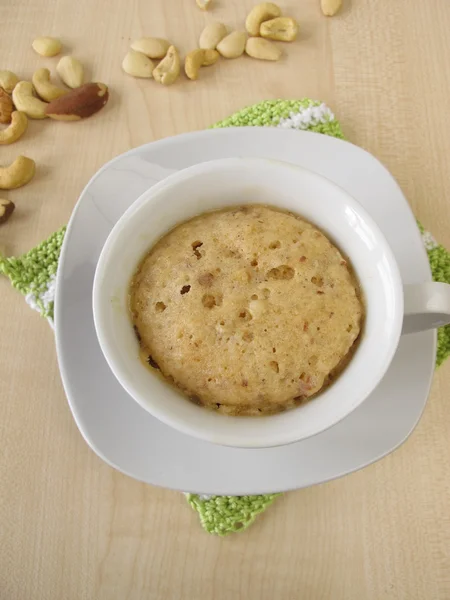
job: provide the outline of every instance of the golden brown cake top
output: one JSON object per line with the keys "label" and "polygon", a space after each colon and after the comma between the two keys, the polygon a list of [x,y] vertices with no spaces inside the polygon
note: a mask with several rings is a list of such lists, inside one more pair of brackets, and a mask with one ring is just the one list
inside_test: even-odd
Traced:
{"label": "golden brown cake top", "polygon": [[317,393],[344,362],[360,332],[363,309],[357,284],[343,256],[321,231],[297,216],[265,206],[247,206],[204,214],[178,226],[160,240],[141,263],[131,285],[130,304],[133,321],[141,341],[143,351],[168,379],[172,381],[194,401],[228,414],[268,414],[289,408]]}

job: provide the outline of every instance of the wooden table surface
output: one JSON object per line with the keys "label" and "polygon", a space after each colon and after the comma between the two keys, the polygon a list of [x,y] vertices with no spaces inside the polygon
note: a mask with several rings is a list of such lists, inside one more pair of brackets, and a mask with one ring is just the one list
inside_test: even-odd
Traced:
{"label": "wooden table surface", "polygon": [[[4,278],[0,278],[0,439],[0,600],[151,600],[155,599],[336,600],[448,600],[450,596],[450,361],[437,372],[423,419],[409,440],[392,455],[362,471],[333,482],[285,495],[246,532],[220,540],[205,533],[181,494],[144,485],[112,470],[87,447],[76,427],[66,402],[57,367],[53,334],[46,322],[30,309]],[[39,171],[34,181],[22,189],[3,194],[17,204],[16,216],[0,229],[2,252],[17,255],[29,249],[66,222],[85,183],[106,161],[132,147],[167,136],[204,128],[247,104],[270,98],[314,97],[326,101],[338,115],[348,138],[376,155],[395,176],[419,219],[450,248],[450,118],[450,4],[449,0],[346,0],[340,16],[329,20],[319,13],[319,0],[282,0],[281,6],[301,22],[299,41],[286,46],[286,57],[278,64],[261,63],[247,58],[219,63],[193,84],[183,78],[171,88],[128,77],[120,69],[130,41],[145,34],[169,37],[185,52],[193,48],[204,24],[213,18],[239,28],[253,0],[213,0],[214,10],[204,15],[191,0],[77,0],[0,0],[0,69],[11,69],[27,80],[39,66],[55,67],[57,60],[37,57],[30,45],[37,35],[56,35],[88,68],[90,77],[110,84],[111,102],[99,116],[80,123],[32,122],[24,139],[0,150],[2,165],[20,153],[35,158]]]}

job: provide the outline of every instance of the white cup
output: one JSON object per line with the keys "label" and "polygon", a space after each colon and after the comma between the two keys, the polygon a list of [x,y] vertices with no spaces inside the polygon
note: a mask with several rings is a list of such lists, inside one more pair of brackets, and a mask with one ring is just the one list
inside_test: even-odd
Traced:
{"label": "white cup", "polygon": [[[255,448],[287,444],[317,434],[340,421],[364,401],[380,382],[392,360],[402,332],[407,333],[440,326],[450,322],[450,285],[434,283],[403,286],[393,253],[379,228],[359,203],[330,181],[310,171],[285,163],[262,159],[233,158],[203,163],[174,174],[145,192],[125,213],[112,230],[103,248],[96,270],[93,292],[93,306],[95,325],[101,348],[111,369],[124,388],[142,407],[160,420],[186,434],[217,444]],[[365,326],[356,352],[346,369],[329,388],[307,403],[284,413],[263,417],[228,417],[195,405],[143,365],[139,357],[139,346],[128,311],[128,296],[130,280],[142,258],[157,240],[176,225],[201,213],[228,206],[257,203],[271,205],[297,213],[317,226],[349,257],[362,287],[366,309]]]}

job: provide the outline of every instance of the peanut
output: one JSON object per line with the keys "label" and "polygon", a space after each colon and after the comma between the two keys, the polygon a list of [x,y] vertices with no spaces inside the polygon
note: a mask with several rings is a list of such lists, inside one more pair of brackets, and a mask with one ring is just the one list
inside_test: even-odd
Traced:
{"label": "peanut", "polygon": [[0,87],[9,94],[11,94],[15,86],[19,82],[19,78],[12,72],[7,70],[2,70],[0,73]]}
{"label": "peanut", "polygon": [[73,89],[80,87],[83,83],[84,79],[84,70],[82,64],[75,58],[71,56],[64,56],[59,61],[56,69],[62,81],[69,87]]}
{"label": "peanut", "polygon": [[281,16],[281,10],[275,3],[265,2],[254,7],[247,16],[245,25],[248,33],[252,36],[258,36],[260,33],[260,27],[262,22]]}
{"label": "peanut", "polygon": [[189,53],[186,57],[185,62],[185,72],[188,78],[192,80],[197,80],[199,71],[202,66],[209,66],[217,62],[219,55],[218,51],[213,50],[195,49]]}
{"label": "peanut", "polygon": [[214,64],[218,61],[220,55],[219,54],[216,50],[208,49],[207,48],[204,52],[204,59],[202,65],[203,66],[210,66]]}
{"label": "peanut", "polygon": [[253,37],[248,39],[246,45],[245,50],[248,55],[254,58],[262,60],[276,61],[281,58],[282,52],[274,43],[266,39]]}
{"label": "peanut", "polygon": [[135,41],[131,45],[131,49],[140,52],[144,54],[148,57],[152,59],[162,59],[166,55],[168,50],[170,46],[170,42],[165,39],[159,38],[151,38],[141,38]]}
{"label": "peanut", "polygon": [[215,23],[211,23],[204,28],[200,36],[199,41],[199,48],[205,49],[209,49],[214,50],[222,39],[227,35],[227,30],[224,24],[217,22],[213,22]]}
{"label": "peanut", "polygon": [[36,53],[44,57],[52,57],[58,54],[61,50],[62,46],[61,42],[57,39],[52,37],[38,37],[33,41],[32,46]]}
{"label": "peanut", "polygon": [[223,57],[231,59],[240,57],[244,53],[247,37],[246,32],[234,31],[222,39],[217,46],[217,50]]}
{"label": "peanut", "polygon": [[290,42],[296,39],[298,32],[298,23],[293,18],[287,17],[278,17],[262,23],[260,29],[260,35],[264,38],[280,41]]}
{"label": "peanut", "polygon": [[152,60],[142,53],[132,49],[126,55],[122,63],[122,67],[125,72],[133,77],[146,78],[151,78],[154,67]]}
{"label": "peanut", "polygon": [[178,77],[180,72],[180,59],[178,51],[174,46],[170,46],[165,57],[153,71],[153,76],[156,81],[165,85],[172,85]]}
{"label": "peanut", "polygon": [[342,3],[342,0],[321,0],[321,5],[322,11],[325,16],[333,16],[338,12],[341,7]]}

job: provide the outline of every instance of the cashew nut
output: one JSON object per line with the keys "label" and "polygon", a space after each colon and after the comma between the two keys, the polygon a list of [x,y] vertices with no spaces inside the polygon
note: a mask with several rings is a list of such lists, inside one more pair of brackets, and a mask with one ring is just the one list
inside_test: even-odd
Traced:
{"label": "cashew nut", "polygon": [[38,37],[33,41],[32,46],[36,53],[42,56],[47,57],[51,57],[57,55],[61,51],[62,45],[58,39],[50,37]]}
{"label": "cashew nut", "polygon": [[342,0],[321,0],[321,5],[322,11],[325,16],[333,16],[338,12],[341,7],[342,3]]}
{"label": "cashew nut", "polygon": [[142,53],[148,57],[152,59],[162,59],[166,55],[168,50],[170,46],[170,42],[165,39],[159,38],[141,38],[131,43],[131,49]]}
{"label": "cashew nut", "polygon": [[59,61],[56,69],[62,81],[69,87],[73,89],[80,87],[83,83],[84,79],[84,70],[82,64],[75,58],[71,56],[64,56]]}
{"label": "cashew nut", "polygon": [[180,57],[178,51],[174,46],[170,46],[165,57],[153,71],[153,76],[156,81],[165,85],[171,85],[178,78],[180,71]]}
{"label": "cashew nut", "polygon": [[248,55],[254,58],[262,60],[276,61],[281,58],[282,52],[280,48],[272,42],[266,39],[254,37],[248,39],[246,45],[245,50]]}
{"label": "cashew nut", "polygon": [[7,167],[0,168],[0,189],[7,189],[5,190],[14,189],[23,186],[31,180],[35,174],[35,162],[31,159],[24,156],[19,156]]}
{"label": "cashew nut", "polygon": [[218,44],[227,34],[227,30],[224,24],[217,22],[213,22],[206,26],[203,30],[200,36],[199,41],[199,48],[206,49],[216,49]]}
{"label": "cashew nut", "polygon": [[125,57],[122,63],[122,67],[125,72],[133,77],[146,78],[151,78],[154,67],[152,60],[142,53],[134,50],[130,50]]}
{"label": "cashew nut", "polygon": [[25,113],[29,118],[36,119],[42,119],[47,117],[45,110],[47,104],[34,96],[32,83],[25,81],[20,81],[15,87],[13,91],[13,101],[17,110]]}
{"label": "cashew nut", "polygon": [[260,35],[264,38],[280,41],[290,42],[296,39],[298,32],[298,23],[293,18],[287,17],[278,17],[271,20],[263,22],[260,27]]}
{"label": "cashew nut", "polygon": [[208,10],[209,7],[211,3],[211,0],[196,0],[196,3],[198,7],[202,10]]}
{"label": "cashew nut", "polygon": [[222,39],[217,46],[217,50],[223,57],[231,59],[240,57],[244,51],[247,38],[246,32],[234,31]]}
{"label": "cashew nut", "polygon": [[248,15],[245,23],[246,29],[251,36],[258,36],[260,33],[260,27],[262,22],[281,16],[281,10],[277,5],[269,2],[265,2],[258,5],[253,8]]}
{"label": "cashew nut", "polygon": [[35,89],[40,97],[47,102],[50,102],[66,94],[68,91],[51,83],[50,78],[50,73],[49,69],[45,68],[40,68],[33,74],[32,81]]}
{"label": "cashew nut", "polygon": [[0,70],[0,87],[8,93],[11,94],[15,86],[19,82],[19,78],[12,72],[7,70]]}
{"label": "cashew nut", "polygon": [[25,132],[27,128],[28,124],[28,120],[26,114],[23,112],[18,111],[14,111],[11,116],[11,124],[6,128],[0,131],[0,145],[10,144],[18,140]]}

